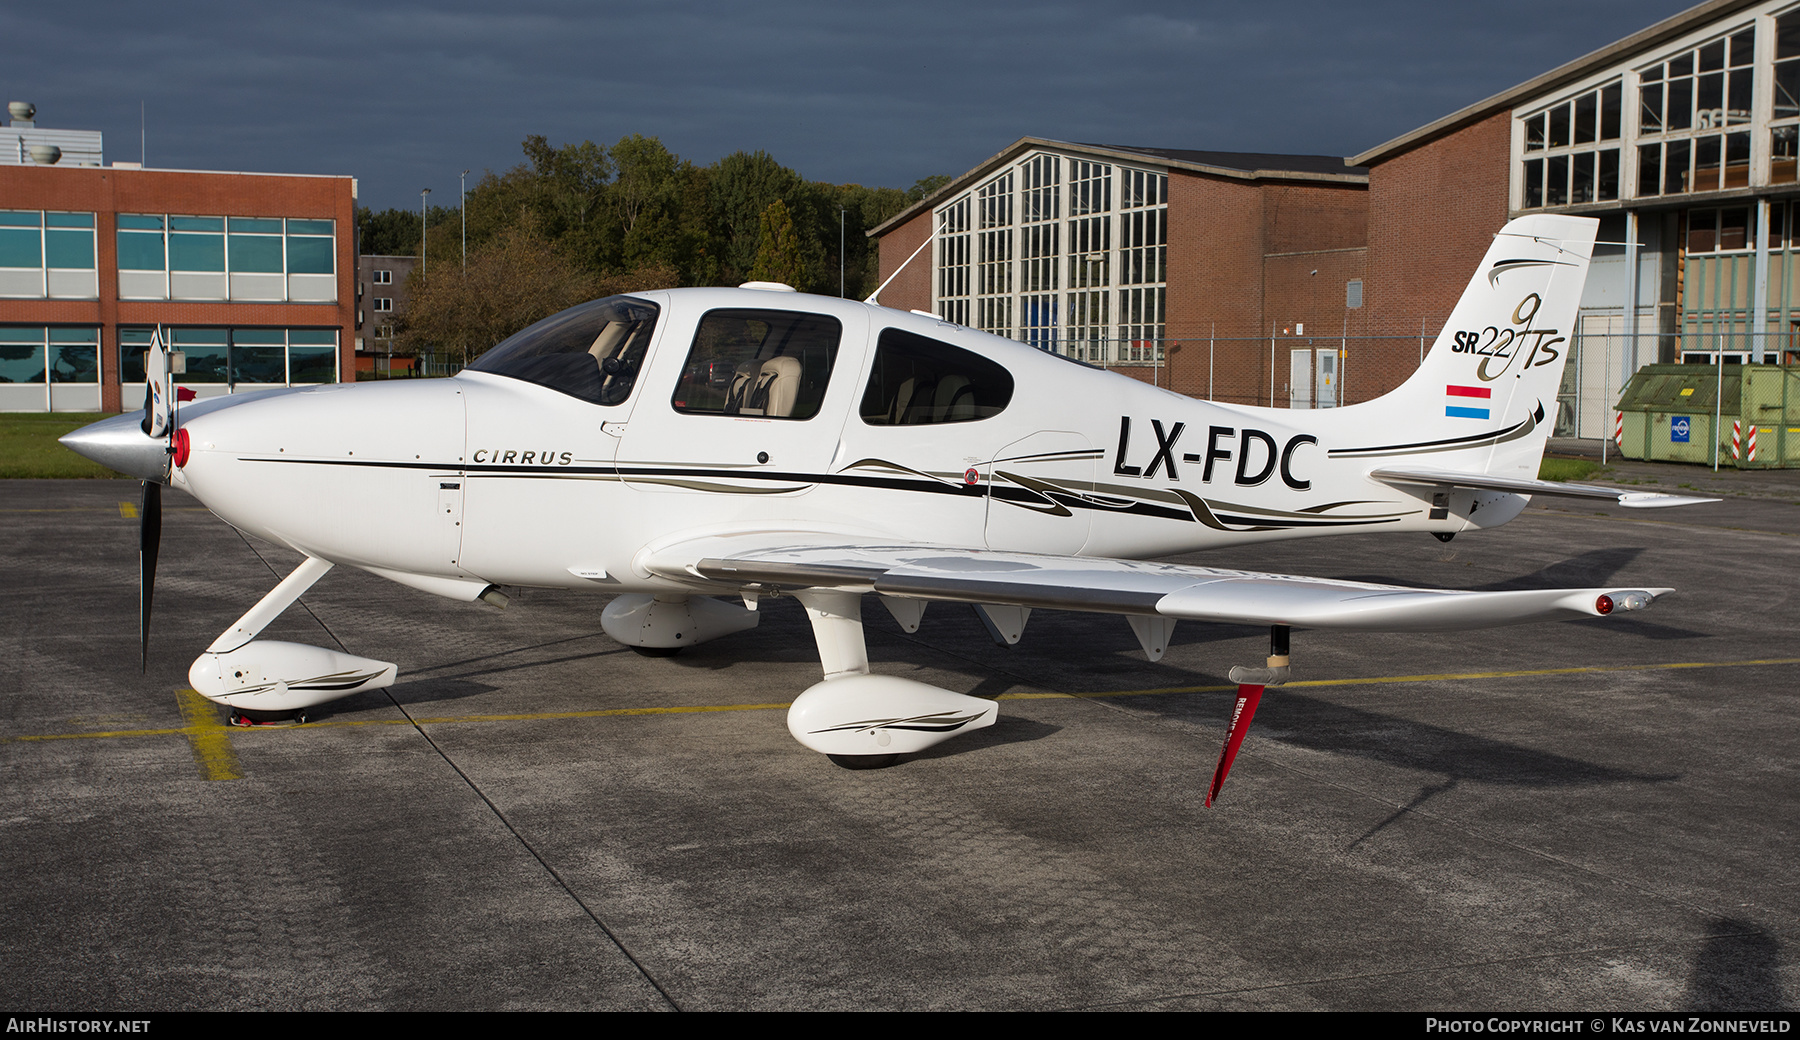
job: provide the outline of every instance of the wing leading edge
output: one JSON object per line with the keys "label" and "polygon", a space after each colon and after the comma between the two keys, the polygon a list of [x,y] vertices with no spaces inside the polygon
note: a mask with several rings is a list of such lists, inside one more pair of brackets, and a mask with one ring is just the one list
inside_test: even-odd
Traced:
{"label": "wing leading edge", "polygon": [[1640,610],[1671,588],[1609,587],[1498,591],[1419,589],[1342,580],[1115,559],[1058,556],[929,545],[794,544],[791,535],[788,544],[747,545],[743,537],[697,539],[664,547],[639,561],[662,576],[771,591],[822,588],[919,600],[938,600],[1221,622],[1375,631],[1435,631],[1472,629]]}

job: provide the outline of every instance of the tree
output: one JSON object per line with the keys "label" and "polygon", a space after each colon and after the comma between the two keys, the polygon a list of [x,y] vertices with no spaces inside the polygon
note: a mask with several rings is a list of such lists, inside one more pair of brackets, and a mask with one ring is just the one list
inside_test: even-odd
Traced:
{"label": "tree", "polygon": [[[379,213],[359,207],[356,218],[360,253],[368,255],[411,256],[418,255],[421,242],[420,215],[416,210],[390,208]],[[428,227],[434,229],[459,222],[459,210],[451,206],[430,206],[428,212]]]}
{"label": "tree", "polygon": [[[464,215],[469,261],[524,229],[562,262],[599,280],[595,285],[632,287],[737,284],[750,278],[764,249],[763,215],[779,200],[786,215],[778,265],[783,279],[806,291],[835,294],[842,260],[847,293],[863,296],[871,288],[877,260],[865,233],[946,178],[923,180],[910,191],[810,182],[763,152],[738,152],[703,168],[681,159],[654,137],[629,133],[609,148],[589,141],[554,146],[542,135],[528,136],[521,145],[525,162],[498,174],[489,170],[469,189],[463,213],[455,206],[432,206],[428,215],[428,279],[462,269]],[[361,209],[357,219],[362,252],[418,255],[421,231],[417,210],[392,209],[377,214]]]}
{"label": "tree", "polygon": [[713,223],[712,229],[722,279],[730,285],[745,281],[761,246],[761,218],[772,202],[783,199],[797,199],[802,193],[803,182],[797,174],[778,163],[764,151],[751,153],[739,152],[720,159],[709,168]]}
{"label": "tree", "polygon": [[[911,193],[892,188],[869,188],[856,184],[841,185],[822,185],[832,203],[832,223],[836,222],[841,207],[844,226],[842,232],[844,271],[844,294],[851,298],[864,298],[878,286],[879,253],[867,236],[867,232],[906,208],[913,201]],[[837,293],[836,270],[826,271],[828,286],[821,291]],[[829,241],[832,267],[836,267],[838,238],[834,233]],[[827,231],[835,233],[839,229],[832,227]]]}
{"label": "tree", "polygon": [[689,185],[698,172],[691,164],[679,159],[656,138],[633,134],[622,138],[610,151],[617,173],[607,195],[621,229],[620,261],[631,270],[653,265],[687,270],[691,278],[699,273],[691,270],[706,238],[703,204],[697,208],[688,205]]}
{"label": "tree", "polygon": [[952,180],[951,176],[939,174],[926,177],[919,180],[904,194],[908,204],[920,201],[934,193]]}
{"label": "tree", "polygon": [[459,265],[439,266],[423,277],[416,267],[408,281],[410,304],[398,331],[399,346],[407,350],[447,353],[469,362],[515,332],[542,318],[600,295],[597,277],[573,262],[532,226],[507,230],[470,255],[466,270]]}
{"label": "tree", "polygon": [[805,285],[805,266],[789,210],[782,200],[777,199],[766,208],[760,219],[760,245],[749,275],[751,280],[779,282],[794,286]]}

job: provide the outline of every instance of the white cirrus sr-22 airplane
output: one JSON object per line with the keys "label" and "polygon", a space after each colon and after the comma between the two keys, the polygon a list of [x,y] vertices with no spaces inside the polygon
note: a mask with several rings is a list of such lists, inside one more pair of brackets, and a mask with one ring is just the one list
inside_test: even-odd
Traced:
{"label": "white cirrus sr-22 airplane", "polygon": [[184,490],[233,526],[305,554],[305,562],[199,655],[189,674],[195,690],[234,709],[234,721],[275,717],[396,681],[395,665],[256,636],[334,565],[352,566],[440,596],[505,604],[499,586],[559,587],[610,594],[602,626],[617,641],[651,651],[681,648],[755,627],[759,598],[791,595],[807,609],[825,677],[794,699],[787,722],[799,742],[848,766],[878,765],[994,722],[997,704],[870,670],[861,611],[870,592],[911,632],[930,601],[969,603],[998,642],[1017,642],[1033,608],[1119,613],[1156,661],[1180,619],[1269,625],[1272,651],[1264,666],[1231,669],[1241,692],[1208,799],[1222,782],[1264,687],[1287,680],[1289,629],[1454,630],[1639,611],[1669,589],[1432,590],[1139,561],[1221,545],[1346,533],[1455,534],[1511,521],[1534,494],[1569,495],[1644,507],[1701,501],[1537,480],[1596,231],[1593,219],[1531,215],[1501,230],[1424,363],[1400,388],[1372,402],[1316,412],[1200,402],[926,315],[762,285],[651,291],[593,301],[541,321],[493,348],[456,378],[277,390],[176,406],[166,353],[152,346],[146,411],[102,421],[63,438],[72,449],[145,481],[142,626],[147,630],[163,484]]}

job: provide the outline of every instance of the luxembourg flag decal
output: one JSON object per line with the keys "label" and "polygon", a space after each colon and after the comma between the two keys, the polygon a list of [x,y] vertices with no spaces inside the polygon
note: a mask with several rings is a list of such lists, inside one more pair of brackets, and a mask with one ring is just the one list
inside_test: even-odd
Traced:
{"label": "luxembourg flag decal", "polygon": [[1490,418],[1489,400],[1491,396],[1491,388],[1457,385],[1447,385],[1446,394],[1447,400],[1445,416],[1480,419],[1485,420]]}

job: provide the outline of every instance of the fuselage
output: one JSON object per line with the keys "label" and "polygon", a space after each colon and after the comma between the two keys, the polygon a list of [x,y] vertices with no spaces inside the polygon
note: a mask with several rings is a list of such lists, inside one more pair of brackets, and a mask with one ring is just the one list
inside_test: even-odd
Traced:
{"label": "fuselage", "polygon": [[[1453,532],[1510,520],[1526,500],[1499,492],[1398,490],[1368,477],[1371,466],[1419,447],[1381,401],[1323,412],[1244,407],[1199,401],[930,317],[850,301],[760,290],[690,289],[633,294],[651,309],[626,376],[600,376],[608,390],[556,385],[557,376],[468,371],[453,379],[334,385],[195,410],[182,418],[191,453],[171,479],[233,525],[325,560],[361,567],[448,594],[493,584],[642,592],[694,588],[640,567],[640,554],[674,538],[757,529],[844,537],[858,543],[921,543],[1138,559],[1249,541],[1385,530]],[[1431,450],[1452,461],[1494,442],[1473,436]],[[765,395],[753,408],[741,392],[761,373]]]}

